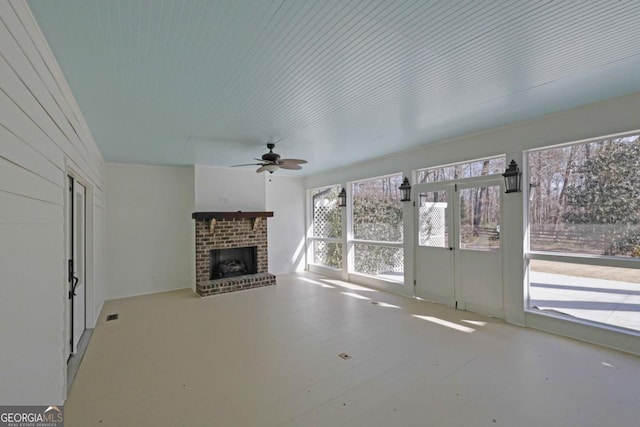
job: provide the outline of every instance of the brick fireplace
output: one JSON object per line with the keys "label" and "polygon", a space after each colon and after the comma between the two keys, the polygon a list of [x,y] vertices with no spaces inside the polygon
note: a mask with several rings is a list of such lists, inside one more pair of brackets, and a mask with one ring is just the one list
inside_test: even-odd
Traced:
{"label": "brick fireplace", "polygon": [[196,292],[201,296],[206,296],[277,284],[274,276],[268,272],[267,227],[267,218],[273,216],[273,212],[194,212],[191,217],[195,220],[195,253],[196,275]]}

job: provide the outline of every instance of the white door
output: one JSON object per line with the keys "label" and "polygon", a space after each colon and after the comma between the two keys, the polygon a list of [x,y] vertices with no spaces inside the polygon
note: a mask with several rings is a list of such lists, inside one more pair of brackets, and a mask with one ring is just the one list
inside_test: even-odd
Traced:
{"label": "white door", "polygon": [[415,186],[416,214],[416,255],[415,296],[454,307],[455,302],[454,283],[454,260],[452,228],[453,216],[452,202],[453,198],[453,186],[440,183],[434,184],[419,184]]}
{"label": "white door", "polygon": [[416,218],[416,277],[415,296],[457,308],[503,318],[501,235],[500,233],[502,184],[502,178],[485,178],[481,180],[465,180],[458,183],[441,183],[419,184],[415,186]]}
{"label": "white door", "polygon": [[502,258],[501,245],[501,203],[503,191],[503,178],[498,179],[461,183],[457,185],[455,208],[457,241],[455,255],[455,275],[457,308],[501,318],[504,317],[503,306]]}
{"label": "white door", "polygon": [[85,227],[86,213],[85,205],[86,193],[85,187],[81,184],[74,180],[71,180],[71,214],[70,241],[72,246],[70,252],[73,258],[69,261],[71,274],[69,294],[71,305],[70,309],[71,353],[76,353],[79,341],[85,329],[85,299],[86,291],[85,280],[86,276],[85,267],[85,251],[86,231]]}

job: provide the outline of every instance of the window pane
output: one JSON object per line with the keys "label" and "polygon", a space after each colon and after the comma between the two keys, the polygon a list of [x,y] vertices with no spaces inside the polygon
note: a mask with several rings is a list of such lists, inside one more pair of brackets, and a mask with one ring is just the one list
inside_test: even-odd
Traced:
{"label": "window pane", "polygon": [[638,135],[547,149],[529,153],[528,158],[531,193],[529,207],[530,229],[530,246],[532,250],[619,256],[640,256],[640,143]]}
{"label": "window pane", "polygon": [[498,250],[500,247],[500,186],[480,186],[482,187],[468,188],[459,190],[460,216],[460,249],[485,250]]}
{"label": "window pane", "polygon": [[640,269],[621,268],[538,260],[530,260],[529,265],[529,308],[548,312],[564,314],[577,318],[640,331]]}
{"label": "window pane", "polygon": [[313,221],[312,232],[314,237],[339,238],[342,234],[342,214],[339,206],[337,197],[340,190],[340,186],[336,186],[328,188],[312,191]]}
{"label": "window pane", "polygon": [[447,211],[447,191],[433,191],[419,194],[418,227],[418,243],[420,246],[439,247],[445,248],[449,246],[448,234]]}
{"label": "window pane", "polygon": [[385,279],[404,282],[404,257],[403,248],[387,247],[365,244],[354,244],[355,271],[360,273],[377,276]]}
{"label": "window pane", "polygon": [[493,158],[435,168],[424,169],[418,171],[418,183],[438,182],[466,178],[490,175],[503,173],[505,169],[505,156]]}
{"label": "window pane", "polygon": [[403,209],[399,187],[402,181],[402,174],[357,182],[353,184],[352,189],[354,238],[364,240],[403,242]]}
{"label": "window pane", "polygon": [[337,268],[342,268],[342,245],[339,243],[319,241],[313,241],[314,255],[314,263],[317,264]]}

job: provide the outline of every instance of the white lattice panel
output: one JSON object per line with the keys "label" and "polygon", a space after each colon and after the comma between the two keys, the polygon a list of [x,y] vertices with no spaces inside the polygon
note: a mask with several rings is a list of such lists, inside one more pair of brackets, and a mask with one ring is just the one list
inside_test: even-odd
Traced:
{"label": "white lattice panel", "polygon": [[446,212],[447,203],[425,203],[425,205],[420,207],[418,215],[419,232],[418,234],[420,246],[443,247],[447,247],[447,235]]}
{"label": "white lattice panel", "polygon": [[314,208],[314,216],[313,220],[314,232],[314,237],[340,237],[341,233],[341,220],[340,216],[341,212],[339,211],[337,206],[333,205],[334,206],[318,206]]}

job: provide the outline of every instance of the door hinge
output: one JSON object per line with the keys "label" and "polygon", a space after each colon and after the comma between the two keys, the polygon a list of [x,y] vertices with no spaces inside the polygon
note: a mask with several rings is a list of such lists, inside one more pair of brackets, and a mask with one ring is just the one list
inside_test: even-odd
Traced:
{"label": "door hinge", "polygon": [[417,281],[415,279],[413,282],[414,287],[415,286],[417,285]]}
{"label": "door hinge", "polygon": [[413,201],[413,205],[415,208],[416,204],[415,201]]}
{"label": "door hinge", "polygon": [[68,262],[68,280],[69,284],[72,280],[73,276],[73,259],[69,259]]}
{"label": "door hinge", "polygon": [[454,191],[457,192],[457,184],[454,184]]}
{"label": "door hinge", "polygon": [[458,307],[458,301],[455,301],[455,309],[459,308]]}

